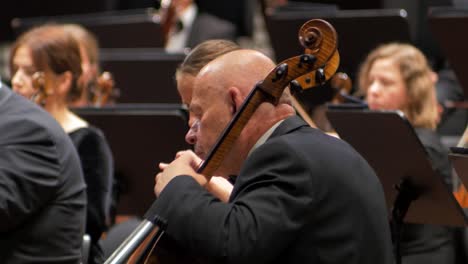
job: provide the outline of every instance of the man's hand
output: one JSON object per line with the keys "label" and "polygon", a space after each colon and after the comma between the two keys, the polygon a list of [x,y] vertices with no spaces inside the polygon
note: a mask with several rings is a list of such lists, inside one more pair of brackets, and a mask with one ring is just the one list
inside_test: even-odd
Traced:
{"label": "man's hand", "polygon": [[201,164],[203,160],[190,150],[185,151],[179,151],[176,155],[176,159],[171,164],[163,163],[159,163],[159,168],[162,172],[155,176],[155,180],[156,184],[154,188],[154,191],[157,197],[169,182],[178,175],[188,175],[193,177],[199,184],[207,189],[211,193],[222,201],[227,203],[233,188],[233,185],[223,177],[214,176],[208,179],[203,175],[196,173],[196,171]]}
{"label": "man's hand", "polygon": [[177,176],[182,175],[188,175],[193,177],[201,186],[205,186],[208,181],[205,176],[197,173],[196,172],[202,160],[194,153],[190,150],[185,151],[181,151],[176,154],[176,159],[169,164],[161,163],[160,162],[159,167],[162,171],[155,176],[155,183],[154,191],[157,197],[171,180]]}

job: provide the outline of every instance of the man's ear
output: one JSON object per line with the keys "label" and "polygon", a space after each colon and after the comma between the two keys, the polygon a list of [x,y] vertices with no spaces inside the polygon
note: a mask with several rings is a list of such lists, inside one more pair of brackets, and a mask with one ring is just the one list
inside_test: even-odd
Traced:
{"label": "man's ear", "polygon": [[233,116],[234,115],[240,107],[244,101],[244,97],[242,95],[240,91],[237,87],[236,87],[233,86],[228,89],[229,103],[231,108],[231,112]]}

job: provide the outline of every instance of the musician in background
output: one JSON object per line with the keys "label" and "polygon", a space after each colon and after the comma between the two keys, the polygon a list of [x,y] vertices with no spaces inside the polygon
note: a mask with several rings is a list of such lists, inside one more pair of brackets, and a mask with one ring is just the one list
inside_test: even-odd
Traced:
{"label": "musician in background", "polygon": [[[165,49],[169,52],[183,52],[187,48],[192,48],[206,40],[213,39],[225,39],[235,41],[236,37],[236,27],[233,23],[205,12],[199,12],[197,5],[193,0],[173,0],[166,2],[170,2],[170,6],[162,8],[162,21],[163,27],[168,27],[166,39],[167,38]],[[166,20],[166,17],[169,12],[174,12],[175,15]]]}
{"label": "musician in background", "polygon": [[[240,46],[230,40],[215,39],[205,41],[196,46],[186,57],[176,71],[176,76],[177,88],[183,104],[185,104],[189,109],[192,96],[194,80],[199,71],[207,64],[214,59],[224,54],[240,49]],[[215,176],[211,178],[210,182],[205,186],[209,191],[221,200],[227,202],[231,193],[234,180],[233,176],[229,175],[222,177]],[[195,131],[190,128],[186,135],[187,144],[194,145]],[[193,115],[189,113],[191,119]],[[162,165],[164,166],[160,168],[163,169],[165,164]]]}
{"label": "musician in background", "polygon": [[[0,219],[0,263],[80,263],[82,242],[85,227],[86,207],[86,187],[81,170],[79,158],[72,143],[61,127],[49,114],[39,107],[14,93],[3,84],[0,88]],[[17,74],[25,76],[31,73],[32,68],[19,68]]]}
{"label": "musician in background", "polygon": [[[412,45],[396,43],[390,43],[377,48],[368,55],[361,67],[359,74],[359,86],[365,95],[370,109],[377,110],[401,110],[415,129],[417,135],[424,146],[432,163],[433,168],[441,175],[449,187],[451,183],[451,168],[448,158],[448,152],[441,142],[435,130],[440,119],[440,109],[436,99],[435,84],[437,77],[430,67],[423,53]],[[404,223],[401,245],[403,263],[407,264],[420,263],[454,263],[455,256],[452,231],[448,227],[442,226]]]}
{"label": "musician in background", "polygon": [[155,213],[168,221],[166,233],[190,252],[228,263],[302,263],[306,262],[323,263],[392,263],[391,242],[385,201],[381,184],[373,171],[364,159],[346,143],[311,127],[297,117],[287,92],[282,95],[277,106],[267,102],[261,104],[247,124],[215,175],[238,175],[228,203],[222,202],[204,188],[208,179],[203,175],[196,173],[201,158],[206,159],[208,153],[221,133],[257,82],[262,80],[275,66],[271,60],[259,52],[248,50],[237,50],[218,57],[206,65],[195,78],[190,110],[193,117],[190,122],[194,133],[195,153],[189,150],[182,153],[156,177],[155,192],[158,197]]}
{"label": "musician in background", "polygon": [[[438,80],[436,84],[436,93],[439,103],[443,108],[443,110],[440,123],[438,124],[437,131],[440,135],[447,136],[452,136],[459,137],[463,132],[468,120],[468,110],[451,106],[448,104],[455,102],[461,102],[465,100],[464,93],[462,88],[452,68],[447,65],[447,66],[438,71]],[[453,142],[450,146],[454,146],[456,142]]]}
{"label": "musician in background", "polygon": [[235,50],[239,50],[240,46],[234,42],[228,40],[218,39],[211,40],[208,40],[201,43],[194,47],[179,66],[176,71],[176,76],[177,88],[183,104],[189,106],[191,101],[193,86],[193,82],[196,76],[204,66],[217,57]]}
{"label": "musician in background", "polygon": [[80,98],[83,84],[81,77],[82,69],[79,46],[74,37],[70,34],[60,25],[44,25],[31,29],[23,34],[16,40],[11,49],[10,68],[12,75],[12,85],[13,90],[27,98],[33,99],[54,117],[71,139],[77,150],[80,158],[87,189],[86,189],[88,200],[86,224],[86,233],[91,236],[92,243],[90,259],[90,263],[100,262],[102,253],[97,243],[101,235],[106,230],[110,216],[111,196],[113,177],[113,160],[111,152],[106,140],[101,130],[91,125],[70,110],[69,105]]}

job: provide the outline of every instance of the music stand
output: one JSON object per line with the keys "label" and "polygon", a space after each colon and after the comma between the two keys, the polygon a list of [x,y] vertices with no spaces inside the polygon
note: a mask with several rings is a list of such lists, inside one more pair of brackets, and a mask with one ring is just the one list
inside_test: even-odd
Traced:
{"label": "music stand", "polygon": [[101,48],[149,48],[164,47],[164,40],[161,26],[159,22],[159,17],[155,15],[151,7],[146,9],[136,9],[117,11],[111,11],[72,15],[52,16],[35,17],[27,18],[14,18],[11,23],[14,32],[17,36],[32,27],[40,25],[48,22],[63,23],[75,23],[80,24],[95,34],[97,37]]}
{"label": "music stand", "polygon": [[353,81],[359,65],[370,51],[380,44],[393,41],[406,42],[411,42],[408,23],[405,10],[400,9],[336,10],[328,8],[324,10],[320,9],[316,11],[298,12],[279,12],[265,15],[266,25],[275,55],[277,61],[281,61],[287,58],[303,53],[303,47],[296,42],[289,40],[298,38],[297,32],[302,25],[307,21],[313,18],[319,18],[324,19],[330,23],[335,29],[338,35],[338,49],[340,53],[340,68],[337,70],[347,73]]}
{"label": "music stand", "polygon": [[466,73],[468,70],[468,54],[465,49],[468,45],[468,37],[466,34],[466,26],[468,23],[468,8],[438,7],[434,7],[429,10],[428,19],[431,30],[440,45],[443,52],[454,71],[463,89],[465,98],[465,102],[459,102],[458,107],[468,109],[468,77]]}
{"label": "music stand", "polygon": [[118,215],[130,215],[143,216],[155,199],[154,189],[154,176],[159,170],[158,166],[159,162],[169,162],[173,160],[177,151],[190,148],[184,141],[184,136],[187,130],[187,118],[186,111],[179,105],[150,104],[106,106],[101,108],[76,108],[72,110],[93,125],[101,129],[104,133],[111,149],[114,160],[114,170],[120,191],[116,213]]}
{"label": "music stand", "polygon": [[182,53],[168,53],[161,49],[128,49],[101,49],[101,59],[100,64],[102,69],[113,74],[115,81],[115,85],[119,90],[119,97],[115,100],[119,103],[154,103],[175,104],[180,103],[180,97],[177,90],[175,78],[176,67],[182,62],[186,55]]}
{"label": "music stand", "polygon": [[353,146],[368,162],[375,171],[383,186],[387,204],[392,219],[392,232],[394,239],[397,260],[401,261],[399,251],[399,235],[402,222],[456,226],[463,226],[468,223],[468,219],[453,196],[450,188],[444,184],[442,177],[433,170],[429,158],[411,125],[400,111],[347,110],[338,110],[328,109],[327,115],[331,123],[341,138]]}

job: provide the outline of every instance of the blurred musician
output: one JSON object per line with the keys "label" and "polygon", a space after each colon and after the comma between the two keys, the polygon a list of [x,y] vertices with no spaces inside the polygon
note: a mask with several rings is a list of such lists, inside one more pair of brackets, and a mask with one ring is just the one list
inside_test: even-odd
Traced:
{"label": "blurred musician", "polygon": [[89,262],[94,263],[94,257],[97,263],[101,252],[97,243],[102,233],[106,228],[109,221],[109,213],[111,201],[111,190],[113,178],[113,164],[111,152],[103,133],[72,112],[69,108],[70,103],[81,98],[82,81],[81,77],[82,69],[79,46],[73,37],[61,25],[44,25],[33,29],[20,36],[12,46],[10,64],[13,90],[27,98],[33,99],[55,118],[72,140],[79,155],[87,188],[88,205],[87,210],[86,233],[90,235],[92,240],[91,258]]}
{"label": "blurred musician", "polygon": [[[436,133],[435,129],[440,119],[440,108],[436,100],[435,83],[438,76],[431,70],[425,57],[420,50],[408,44],[391,43],[378,47],[369,54],[360,68],[359,77],[359,84],[361,91],[366,97],[370,109],[379,110],[402,110],[415,129],[416,133],[424,146],[432,162],[433,167],[443,178],[449,186],[451,182],[451,168],[448,158],[448,152],[441,142],[439,137]],[[418,224],[405,224],[403,228],[402,243],[402,260],[404,264],[423,263],[454,263],[455,257],[452,232],[448,227]]]}
{"label": "blurred musician", "polygon": [[198,8],[193,0],[174,0],[170,1],[162,1],[161,6],[161,22],[166,35],[166,51],[171,52],[183,52],[186,47],[191,48],[206,40],[213,39],[225,39],[234,41],[236,37],[236,29],[235,25],[228,21],[204,12],[199,12]]}
{"label": "blurred musician", "polygon": [[[196,76],[204,66],[217,57],[235,50],[239,50],[240,48],[237,44],[228,40],[216,39],[214,40],[208,40],[196,46],[187,56],[176,71],[177,88],[183,104],[185,104],[189,109],[192,96],[194,81]],[[206,188],[221,200],[227,202],[231,191],[234,178],[229,175],[225,175],[224,177],[213,177],[207,185]],[[195,127],[192,126],[186,134],[186,140],[190,145],[194,144]],[[190,112],[190,119],[194,118]],[[163,164],[162,169],[166,166]],[[226,179],[230,180],[229,183]]]}

